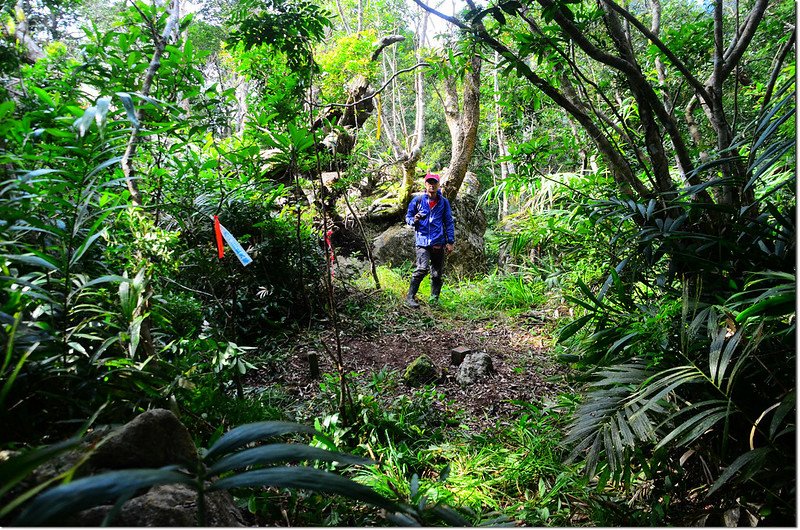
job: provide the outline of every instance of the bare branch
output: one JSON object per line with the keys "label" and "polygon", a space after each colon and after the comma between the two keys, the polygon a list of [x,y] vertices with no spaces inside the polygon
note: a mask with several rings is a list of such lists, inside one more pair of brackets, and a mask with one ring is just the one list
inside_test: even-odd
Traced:
{"label": "bare branch", "polygon": [[404,41],[405,37],[402,35],[389,35],[385,36],[376,42],[377,49],[373,53],[371,57],[371,61],[375,61],[383,50],[387,47],[395,43]]}
{"label": "bare branch", "polygon": [[555,9],[554,20],[565,33],[585,52],[592,58],[602,63],[612,67],[626,74],[636,74],[636,67],[628,61],[620,57],[607,53],[596,46],[586,38],[584,30],[578,27],[570,20],[565,16],[560,8],[556,8],[552,0],[537,0],[542,7],[548,9]]}
{"label": "bare branch", "polygon": [[463,30],[467,31],[472,32],[472,28],[465,24],[461,21],[456,18],[446,15],[433,8],[430,7],[424,3],[420,0],[413,0],[416,4],[424,10],[454,25]]}
{"label": "bare branch", "polygon": [[344,108],[356,106],[371,99],[376,95],[380,94],[394,79],[400,75],[414,70],[418,68],[431,66],[430,64],[425,62],[420,62],[410,67],[403,69],[397,71],[378,89],[370,95],[352,103],[347,103],[343,104],[339,103],[313,104],[318,107],[344,107]]}
{"label": "bare branch", "polygon": [[739,37],[733,40],[723,55],[723,62],[720,73],[723,80],[732,72],[750,43],[766,11],[768,0],[757,0],[746,18],[742,28],[737,28]]}

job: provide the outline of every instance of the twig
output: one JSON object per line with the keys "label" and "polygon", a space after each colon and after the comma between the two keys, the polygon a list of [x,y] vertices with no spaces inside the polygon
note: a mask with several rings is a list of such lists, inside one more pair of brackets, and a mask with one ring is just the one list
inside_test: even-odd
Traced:
{"label": "twig", "polygon": [[401,74],[409,72],[421,67],[427,67],[431,64],[424,62],[420,62],[410,67],[397,71],[378,89],[370,95],[352,103],[347,103],[343,104],[339,103],[317,104],[309,101],[309,105],[322,108],[322,107],[326,107],[330,108],[335,107],[341,107],[346,108],[355,106],[365,102],[373,98],[380,93],[397,77]]}

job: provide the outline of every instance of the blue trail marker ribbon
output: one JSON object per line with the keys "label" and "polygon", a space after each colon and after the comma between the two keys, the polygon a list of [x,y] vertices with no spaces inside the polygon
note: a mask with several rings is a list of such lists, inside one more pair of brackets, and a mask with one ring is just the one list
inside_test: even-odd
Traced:
{"label": "blue trail marker ribbon", "polygon": [[220,230],[223,237],[244,267],[245,266],[249,265],[253,260],[247,253],[239,243],[223,225],[219,224]]}

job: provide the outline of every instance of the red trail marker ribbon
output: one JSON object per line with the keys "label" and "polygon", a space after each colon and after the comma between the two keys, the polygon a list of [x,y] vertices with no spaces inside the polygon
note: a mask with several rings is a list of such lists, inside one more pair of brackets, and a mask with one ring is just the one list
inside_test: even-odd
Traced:
{"label": "red trail marker ribbon", "polygon": [[224,250],[223,237],[221,232],[220,223],[217,215],[214,215],[214,229],[216,241],[218,252],[218,258],[221,259],[224,257]]}
{"label": "red trail marker ribbon", "polygon": [[330,263],[331,277],[334,278],[334,273],[335,257],[331,239],[333,232],[332,230],[328,230],[325,234],[325,242],[327,246],[327,249],[330,255]]}

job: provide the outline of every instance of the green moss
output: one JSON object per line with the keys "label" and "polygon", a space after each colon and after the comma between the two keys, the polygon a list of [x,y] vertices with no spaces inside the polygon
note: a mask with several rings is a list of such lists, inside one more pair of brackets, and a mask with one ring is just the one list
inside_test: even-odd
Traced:
{"label": "green moss", "polygon": [[438,379],[438,373],[435,365],[428,355],[422,354],[413,361],[407,368],[403,376],[403,381],[408,385],[414,387],[430,383]]}

